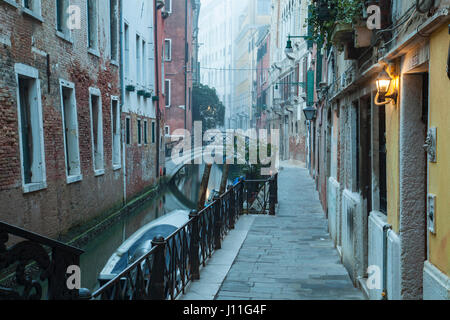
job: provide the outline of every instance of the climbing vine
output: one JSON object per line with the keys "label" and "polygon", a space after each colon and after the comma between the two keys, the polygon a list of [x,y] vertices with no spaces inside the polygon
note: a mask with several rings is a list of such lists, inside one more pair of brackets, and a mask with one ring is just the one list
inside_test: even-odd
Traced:
{"label": "climbing vine", "polygon": [[319,43],[325,40],[330,44],[330,38],[337,23],[346,24],[351,24],[355,23],[362,18],[362,15],[364,7],[364,0],[319,0],[309,7],[309,16],[307,20],[309,31],[310,40],[312,40]]}

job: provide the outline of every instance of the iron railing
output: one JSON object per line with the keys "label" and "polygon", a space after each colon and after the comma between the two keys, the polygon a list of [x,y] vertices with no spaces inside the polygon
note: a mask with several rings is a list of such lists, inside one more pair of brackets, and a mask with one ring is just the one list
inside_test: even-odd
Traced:
{"label": "iron railing", "polygon": [[[278,201],[277,190],[277,174],[269,179],[257,182],[247,181],[241,181],[229,189],[200,212],[192,211],[189,217],[189,221],[166,239],[162,237],[153,239],[153,249],[135,262],[114,278],[92,294],[92,299],[105,300],[174,300],[181,294],[185,293],[186,286],[191,280],[200,280],[200,265],[205,266],[207,261],[215,251],[221,249],[222,241],[227,233],[234,228],[237,220],[241,214],[245,213],[244,206],[244,198],[249,195],[248,187],[252,190],[268,190],[267,206],[269,214],[275,214],[275,205]],[[248,205],[250,199],[246,199]]]}
{"label": "iron railing", "polygon": [[209,205],[200,212],[192,211],[189,217],[189,221],[166,239],[162,237],[153,239],[153,247],[150,251],[92,294],[92,299],[107,300],[174,300],[181,294],[185,292],[186,287],[189,282],[200,278],[200,265],[205,266],[207,261],[212,255],[214,251],[220,249],[222,240],[228,231],[234,228],[235,222],[242,213],[244,188],[244,181],[240,182],[234,186],[229,188],[227,192],[217,198]]}
{"label": "iron railing", "polygon": [[[92,294],[87,290],[70,289],[68,284],[70,276],[69,267],[79,266],[81,250],[10,225],[0,222],[0,273],[6,271],[12,272],[15,266],[15,287],[0,287],[0,300],[35,299],[42,299],[45,291],[47,300],[87,299],[104,300],[174,300],[184,292],[189,281],[200,279],[200,265],[204,266],[215,250],[221,249],[222,241],[228,232],[233,229],[240,215],[246,213],[266,213],[275,214],[275,205],[277,201],[277,174],[267,180],[239,181],[200,212],[192,211],[188,222],[167,238],[155,238],[152,243],[154,248]],[[250,196],[263,193],[264,203],[260,212],[249,210],[258,197]],[[15,244],[8,248],[7,243],[12,239]],[[244,197],[247,205],[247,210],[244,209]],[[20,286],[21,290],[15,288]]]}
{"label": "iron railing", "polygon": [[[25,230],[2,222],[0,222],[0,274],[9,274],[13,276],[6,276],[2,282],[7,282],[0,287],[0,300],[39,300],[43,299],[56,300],[67,300],[80,299],[79,290],[75,289],[69,289],[67,283],[71,275],[69,267],[74,266],[79,266],[80,257],[83,251],[78,249]],[[14,244],[7,246],[8,242],[14,242]]]}
{"label": "iron railing", "polygon": [[276,174],[267,179],[249,180],[245,180],[244,197],[245,200],[243,209],[244,213],[251,214],[264,214],[275,215],[275,206],[278,202],[278,174]]}

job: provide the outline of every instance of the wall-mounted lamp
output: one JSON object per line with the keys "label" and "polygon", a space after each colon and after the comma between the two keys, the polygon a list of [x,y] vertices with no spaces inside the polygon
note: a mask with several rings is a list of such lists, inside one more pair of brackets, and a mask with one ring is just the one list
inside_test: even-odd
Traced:
{"label": "wall-mounted lamp", "polygon": [[384,105],[392,102],[396,104],[398,94],[396,88],[394,88],[395,92],[389,95],[388,94],[389,91],[393,82],[393,80],[391,76],[384,70],[378,75],[378,76],[376,80],[377,90],[377,95],[375,99],[375,104],[380,105]]}
{"label": "wall-mounted lamp", "polygon": [[293,53],[292,40],[290,39],[295,38],[299,38],[306,39],[309,37],[307,36],[293,36],[289,35],[285,51],[285,52],[288,55]]}
{"label": "wall-mounted lamp", "polygon": [[303,109],[304,115],[305,113],[306,120],[310,121],[314,121],[316,119],[317,111],[315,107],[310,106]]}

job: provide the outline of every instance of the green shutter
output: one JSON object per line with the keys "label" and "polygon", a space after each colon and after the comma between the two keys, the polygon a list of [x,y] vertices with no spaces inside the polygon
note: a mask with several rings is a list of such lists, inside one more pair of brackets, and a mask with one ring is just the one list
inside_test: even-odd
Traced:
{"label": "green shutter", "polygon": [[314,70],[309,70],[307,73],[307,104],[308,106],[312,106],[314,103],[314,87],[315,89],[314,80]]}
{"label": "green shutter", "polygon": [[317,86],[319,86],[319,85],[322,80],[322,60],[323,56],[321,55],[320,50],[318,50],[317,55],[317,64],[316,68],[317,72],[316,79]]}

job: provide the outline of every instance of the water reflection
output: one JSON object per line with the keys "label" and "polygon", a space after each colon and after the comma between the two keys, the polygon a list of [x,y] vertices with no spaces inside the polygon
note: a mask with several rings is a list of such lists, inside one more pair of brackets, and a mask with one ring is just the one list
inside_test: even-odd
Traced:
{"label": "water reflection", "polygon": [[[183,169],[174,181],[175,185],[170,185],[155,198],[149,201],[139,208],[113,225],[106,231],[98,235],[84,248],[85,252],[81,257],[82,287],[92,290],[98,287],[97,277],[110,257],[122,243],[139,229],[159,217],[175,210],[183,209],[188,210],[196,208],[200,185],[204,169],[204,165],[192,165]],[[208,187],[208,196],[214,189],[218,190],[220,186],[222,172],[220,166],[213,166]]]}

